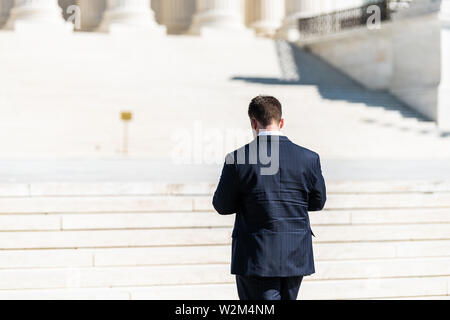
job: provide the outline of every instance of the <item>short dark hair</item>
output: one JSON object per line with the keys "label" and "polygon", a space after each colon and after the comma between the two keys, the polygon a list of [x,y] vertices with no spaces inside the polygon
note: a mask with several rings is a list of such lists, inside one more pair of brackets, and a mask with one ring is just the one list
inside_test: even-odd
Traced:
{"label": "short dark hair", "polygon": [[279,123],[282,118],[282,108],[281,104],[278,99],[272,96],[263,96],[261,95],[254,98],[251,102],[249,106],[248,114],[250,118],[254,118],[264,126],[266,127],[275,121],[275,122]]}

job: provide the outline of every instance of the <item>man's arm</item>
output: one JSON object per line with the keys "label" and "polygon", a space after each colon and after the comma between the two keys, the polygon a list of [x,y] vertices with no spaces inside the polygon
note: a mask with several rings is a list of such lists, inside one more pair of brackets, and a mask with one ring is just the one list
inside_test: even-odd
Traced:
{"label": "man's arm", "polygon": [[221,177],[216,191],[213,198],[213,205],[217,212],[222,215],[228,215],[236,213],[239,199],[239,186],[237,178],[236,168],[234,162],[230,164],[230,161],[226,161],[224,165]]}
{"label": "man's arm", "polygon": [[310,189],[308,208],[308,211],[319,211],[323,209],[326,202],[326,188],[324,179],[322,173],[320,161],[320,157],[318,155],[314,163],[312,171],[312,185]]}

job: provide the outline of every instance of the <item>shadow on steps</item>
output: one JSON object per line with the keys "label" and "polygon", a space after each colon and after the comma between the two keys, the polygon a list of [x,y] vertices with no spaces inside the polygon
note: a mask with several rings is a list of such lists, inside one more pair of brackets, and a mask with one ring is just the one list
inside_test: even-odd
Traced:
{"label": "shadow on steps", "polygon": [[299,86],[313,86],[317,87],[320,94],[323,99],[347,101],[351,103],[362,103],[369,107],[375,107],[397,112],[404,118],[414,118],[420,121],[429,121],[424,116],[409,108],[387,91],[376,91],[367,89],[322,59],[304,49],[283,41],[276,41],[277,52],[282,73],[282,77],[278,78],[235,76],[231,80],[266,85]]}

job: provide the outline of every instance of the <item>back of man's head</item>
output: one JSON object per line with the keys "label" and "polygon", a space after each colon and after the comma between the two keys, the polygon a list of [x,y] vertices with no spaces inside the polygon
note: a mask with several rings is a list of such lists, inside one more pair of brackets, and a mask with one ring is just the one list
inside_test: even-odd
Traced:
{"label": "back of man's head", "polygon": [[262,126],[266,127],[274,123],[279,124],[282,118],[282,107],[280,102],[275,97],[271,96],[257,96],[250,102],[248,113],[250,118],[253,118],[259,122]]}

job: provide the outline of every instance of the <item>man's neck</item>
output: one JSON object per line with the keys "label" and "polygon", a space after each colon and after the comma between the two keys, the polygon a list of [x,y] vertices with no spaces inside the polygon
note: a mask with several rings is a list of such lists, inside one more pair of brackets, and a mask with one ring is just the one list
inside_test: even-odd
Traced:
{"label": "man's neck", "polygon": [[281,130],[279,128],[275,129],[271,129],[265,128],[267,129],[260,129],[258,132],[258,136],[271,135],[282,135]]}

